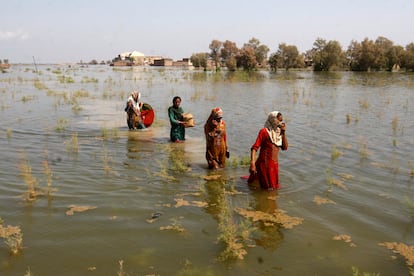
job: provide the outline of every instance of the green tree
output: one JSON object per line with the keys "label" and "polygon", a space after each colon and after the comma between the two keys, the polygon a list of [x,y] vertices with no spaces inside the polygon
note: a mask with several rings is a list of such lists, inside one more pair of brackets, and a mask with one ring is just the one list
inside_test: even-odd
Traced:
{"label": "green tree", "polygon": [[392,41],[384,37],[379,36],[375,41],[376,51],[376,55],[377,57],[375,67],[378,70],[383,70],[392,71],[394,67],[398,67],[401,66],[401,61],[404,55],[404,48],[400,46],[396,46]]}
{"label": "green tree", "polygon": [[276,73],[278,66],[278,58],[279,58],[277,54],[278,53],[272,53],[269,58],[268,62],[270,66],[271,71],[275,71]]}
{"label": "green tree", "polygon": [[360,65],[359,65],[362,48],[361,44],[358,42],[354,40],[352,40],[346,52],[346,56],[348,63],[349,66],[352,71],[359,71]]}
{"label": "green tree", "polygon": [[385,54],[387,63],[386,64],[386,68],[388,71],[392,71],[394,68],[398,68],[401,67],[405,52],[403,47],[402,46],[394,45],[390,48],[389,48]]}
{"label": "green tree", "polygon": [[270,50],[268,49],[270,48],[265,45],[260,43],[260,41],[256,38],[251,38],[248,43],[244,44],[244,47],[249,47],[253,49],[255,53],[257,63],[263,67],[265,67],[268,53]]}
{"label": "green tree", "polygon": [[356,42],[357,41],[352,41],[350,46],[348,47],[347,54],[349,61],[350,59],[350,64],[351,70],[356,71],[365,71],[378,70],[379,66],[379,58],[377,57],[378,53],[378,49],[373,41],[366,38],[360,43]]}
{"label": "green tree", "polygon": [[389,68],[389,61],[387,55],[387,54],[393,46],[393,42],[390,40],[384,37],[379,36],[375,41],[375,54],[376,58],[374,62],[373,67],[375,70],[391,70],[394,64],[391,65],[391,68]]}
{"label": "green tree", "polygon": [[299,52],[296,46],[294,45],[287,45],[284,43],[280,43],[279,46],[278,50],[275,54],[277,59],[277,65],[282,68],[286,68],[286,71],[290,69],[291,68],[303,67],[303,64],[299,64],[300,60],[303,62],[303,58],[301,59],[300,58],[299,56]]}
{"label": "green tree", "polygon": [[362,71],[368,71],[375,70],[377,69],[377,65],[376,60],[377,62],[377,56],[376,56],[378,53],[376,48],[375,43],[367,38],[365,38],[361,43],[360,67]]}
{"label": "green tree", "polygon": [[236,43],[227,40],[223,43],[223,47],[221,49],[221,57],[222,63],[226,64],[227,69],[231,71],[235,71],[237,68],[237,62],[236,58],[239,52],[239,50],[236,44]]}
{"label": "green tree", "polygon": [[414,71],[414,43],[411,43],[406,46],[406,47],[402,63],[402,66],[408,71]]}
{"label": "green tree", "polygon": [[314,42],[314,47],[312,50],[312,56],[314,71],[329,71],[333,68],[338,67],[342,67],[345,59],[345,55],[339,42],[337,41],[331,41],[327,42],[323,39],[319,38]]}
{"label": "green tree", "polygon": [[390,40],[384,37],[379,36],[375,41],[375,42],[366,38],[360,43],[355,41],[352,41],[347,50],[347,57],[351,70],[356,71],[376,71],[385,70],[389,71],[393,70],[394,66],[400,66],[404,57],[404,50],[401,46],[397,46]]}
{"label": "green tree", "polygon": [[216,71],[219,71],[220,69],[220,59],[221,53],[220,55],[221,48],[223,44],[221,41],[217,40],[214,40],[210,43],[209,47],[211,51],[210,53],[210,57],[214,60],[216,69]]}
{"label": "green tree", "polygon": [[209,55],[209,53],[195,53],[194,55],[193,53],[190,59],[194,67],[201,67],[205,69],[203,70],[207,70],[207,62]]}
{"label": "green tree", "polygon": [[257,63],[256,56],[255,52],[253,48],[248,46],[243,46],[243,47],[239,52],[238,56],[237,57],[237,66],[242,68],[247,71],[251,71],[256,69],[257,67]]}

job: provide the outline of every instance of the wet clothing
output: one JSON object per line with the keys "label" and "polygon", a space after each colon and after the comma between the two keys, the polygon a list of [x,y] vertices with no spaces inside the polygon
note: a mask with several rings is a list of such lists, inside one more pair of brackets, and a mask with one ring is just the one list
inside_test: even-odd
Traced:
{"label": "wet clothing", "polygon": [[269,130],[266,128],[262,128],[259,133],[255,142],[250,149],[257,151],[256,152],[260,149],[259,157],[257,159],[255,163],[256,164],[257,174],[251,174],[248,180],[249,184],[258,178],[261,188],[267,190],[276,189],[280,188],[279,178],[278,155],[280,149],[285,150],[287,149],[287,145],[283,144],[280,148],[274,144],[269,134]]}
{"label": "wet clothing", "polygon": [[145,129],[145,126],[142,121],[141,114],[140,105],[142,104],[140,101],[141,93],[135,91],[131,93],[131,94],[127,100],[125,110],[126,113],[127,111],[127,122],[129,129],[134,129],[136,128],[141,129]]}
{"label": "wet clothing", "polygon": [[139,112],[140,111],[139,109],[139,105],[137,101],[135,101],[135,100],[131,95],[127,100],[127,105],[129,101],[130,102],[132,103],[132,107],[135,108],[133,109]]}
{"label": "wet clothing", "polygon": [[[212,169],[222,168],[225,166],[227,147],[226,126],[225,122],[221,118],[221,109],[213,109],[208,119],[205,124],[204,128],[206,140],[206,159],[208,163],[209,168]],[[220,120],[216,121],[217,118],[220,118]]]}
{"label": "wet clothing", "polygon": [[183,120],[183,115],[184,111],[181,107],[175,108],[174,106],[170,106],[168,109],[168,114],[171,126],[170,134],[170,138],[172,142],[180,141],[184,141],[185,139],[185,127],[181,124],[178,122]]}

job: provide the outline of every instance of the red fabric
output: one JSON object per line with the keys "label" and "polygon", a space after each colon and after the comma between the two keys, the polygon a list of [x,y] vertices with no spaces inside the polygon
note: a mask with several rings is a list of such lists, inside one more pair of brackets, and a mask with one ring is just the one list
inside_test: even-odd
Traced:
{"label": "red fabric", "polygon": [[142,110],[140,114],[142,120],[145,126],[146,127],[150,127],[152,124],[154,120],[155,115],[153,110]]}
{"label": "red fabric", "polygon": [[140,115],[145,127],[150,127],[154,121],[155,113],[151,106],[147,103],[143,103],[141,113]]}
{"label": "red fabric", "polygon": [[260,185],[262,189],[276,189],[280,188],[279,177],[278,158],[279,148],[271,142],[269,135],[265,127],[260,130],[255,143],[252,145],[252,149],[256,150],[256,151],[260,150],[259,156],[256,161],[256,166],[257,174],[251,174],[248,180],[249,184],[258,178]]}

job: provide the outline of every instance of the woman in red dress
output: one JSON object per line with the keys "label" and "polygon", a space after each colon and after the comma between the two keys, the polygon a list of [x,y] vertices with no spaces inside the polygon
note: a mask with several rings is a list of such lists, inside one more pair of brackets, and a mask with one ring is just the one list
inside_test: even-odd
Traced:
{"label": "woman in red dress", "polygon": [[[269,113],[268,118],[263,128],[260,130],[255,142],[251,148],[251,156],[249,172],[251,172],[247,183],[251,183],[255,180],[258,179],[262,189],[268,190],[272,190],[280,188],[278,166],[278,158],[279,150],[288,150],[288,144],[286,136],[286,126],[283,121],[283,117],[281,113],[277,111]],[[256,152],[260,149],[259,156],[256,161]]]}

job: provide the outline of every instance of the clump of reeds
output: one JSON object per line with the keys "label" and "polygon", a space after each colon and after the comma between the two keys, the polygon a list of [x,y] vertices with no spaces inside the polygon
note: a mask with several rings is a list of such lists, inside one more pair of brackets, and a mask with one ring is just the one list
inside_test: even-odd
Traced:
{"label": "clump of reeds", "polygon": [[82,108],[78,103],[77,103],[73,105],[72,108],[73,113],[78,114],[80,110],[81,112]]}
{"label": "clump of reeds", "polygon": [[47,160],[43,160],[42,164],[44,169],[45,177],[46,175],[47,190],[47,194],[50,195],[51,195],[52,191],[52,176],[53,174],[51,169]]}
{"label": "clump of reeds", "polygon": [[78,98],[82,97],[84,98],[89,97],[89,92],[84,90],[78,90],[74,92],[73,92],[71,96],[73,97],[71,98]]}
{"label": "clump of reeds", "polygon": [[107,175],[108,174],[113,171],[112,170],[111,164],[112,162],[112,158],[108,152],[107,152],[105,148],[104,148],[102,156],[103,168]]}
{"label": "clump of reeds", "polygon": [[24,196],[25,201],[26,201],[30,202],[35,200],[37,195],[38,195],[37,188],[38,180],[34,177],[32,173],[32,169],[28,160],[26,159],[19,164],[20,173],[24,178],[24,180],[27,186],[27,190]]}
{"label": "clump of reeds", "polygon": [[119,276],[125,276],[125,274],[123,268],[123,260],[119,260],[119,270],[117,274]]}
{"label": "clump of reeds", "polygon": [[343,155],[343,152],[339,151],[336,146],[337,145],[333,145],[332,147],[331,156],[331,160],[333,161],[335,160],[339,157]]}
{"label": "clump of reeds", "polygon": [[326,184],[327,184],[329,188],[328,192],[331,192],[332,190],[332,183],[333,181],[332,172],[330,168],[328,168],[325,170],[326,180]]}
{"label": "clump of reeds", "polygon": [[238,167],[239,162],[237,157],[232,157],[228,163],[229,163],[231,167],[236,168]]}
{"label": "clump of reeds", "polygon": [[367,142],[365,141],[360,141],[359,146],[360,146],[359,151],[361,159],[367,159],[370,154],[368,148]]}
{"label": "clump of reeds", "polygon": [[3,222],[0,217],[0,238],[3,238],[6,244],[9,248],[10,252],[12,255],[16,255],[22,250],[23,246],[22,247],[23,241],[23,235],[20,228],[16,226],[9,226],[11,225],[6,226],[6,227],[2,225]]}
{"label": "clump of reeds", "polygon": [[33,276],[33,273],[32,275],[31,270],[29,266],[24,275],[25,276]]}
{"label": "clump of reeds", "polygon": [[236,155],[236,157],[231,157],[229,161],[230,166],[234,168],[241,167],[245,167],[250,165],[250,156],[244,156],[239,159]]}
{"label": "clump of reeds", "polygon": [[77,153],[79,149],[78,141],[78,137],[77,133],[73,133],[69,142],[66,143],[66,149],[71,152]]}
{"label": "clump of reeds", "polygon": [[406,264],[410,270],[411,272],[410,272],[411,274],[414,265],[414,246],[410,246],[406,244],[402,243],[394,242],[385,242],[383,243],[379,243],[380,246],[384,246],[388,249],[393,251],[393,253],[397,253],[399,254],[406,259]]}
{"label": "clump of reeds", "polygon": [[98,83],[98,79],[96,78],[91,78],[87,76],[84,76],[81,81],[81,83]]}
{"label": "clump of reeds", "polygon": [[225,245],[225,249],[221,253],[218,258],[218,260],[223,261],[231,259],[243,259],[247,252],[244,247],[242,240],[238,232],[238,226],[233,216],[232,208],[230,208],[229,203],[224,197],[223,201],[226,201],[220,205],[221,209],[219,215],[219,221],[218,228],[219,232],[218,241],[223,243]]}
{"label": "clump of reeds", "polygon": [[12,131],[9,127],[6,131],[7,140],[8,139],[10,139],[12,134]]}
{"label": "clump of reeds", "polygon": [[397,132],[398,124],[398,118],[399,117],[395,116],[392,121],[392,127],[394,134]]}
{"label": "clump of reeds", "polygon": [[406,203],[411,212],[411,217],[414,222],[414,200],[412,200],[408,198],[406,198]]}
{"label": "clump of reeds", "polygon": [[294,88],[293,95],[293,104],[297,104],[299,96],[299,91],[298,93],[297,88]]}
{"label": "clump of reeds", "polygon": [[367,99],[360,99],[359,102],[360,107],[364,109],[368,109],[370,106],[369,101],[368,103]]}
{"label": "clump of reeds", "polygon": [[346,115],[346,123],[349,124],[351,120],[351,116],[348,112]]}
{"label": "clump of reeds", "polygon": [[56,124],[55,129],[57,132],[61,132],[64,131],[68,122],[65,118],[60,118],[59,120],[58,118],[57,125]]}
{"label": "clump of reeds", "polygon": [[107,129],[109,128],[101,128],[101,138],[106,139],[117,139],[121,136],[119,136],[119,132],[117,128]]}
{"label": "clump of reeds", "polygon": [[58,81],[59,79],[60,83],[64,84],[62,83],[73,83],[75,82],[73,78],[69,76],[62,75],[58,75]]}
{"label": "clump of reeds", "polygon": [[21,99],[22,102],[26,102],[34,99],[34,97],[30,95],[24,95]]}
{"label": "clump of reeds", "polygon": [[352,266],[352,276],[380,276],[380,273],[370,272],[360,272],[358,267]]}
{"label": "clump of reeds", "polygon": [[47,86],[38,79],[35,79],[34,82],[35,89],[36,88],[39,90],[46,90],[47,88]]}
{"label": "clump of reeds", "polygon": [[[168,163],[170,171],[171,170],[178,172],[186,172],[191,170],[191,168],[187,162],[185,162],[184,154],[184,150],[178,149],[172,147],[168,147],[168,148],[163,149],[168,152],[169,158]],[[160,163],[161,167],[166,167],[165,165],[161,164]]]}
{"label": "clump of reeds", "polygon": [[167,226],[162,226],[161,225],[160,230],[170,230],[181,233],[186,231],[185,230],[185,229],[178,220],[174,218],[170,220],[172,220],[172,224],[171,224]]}

